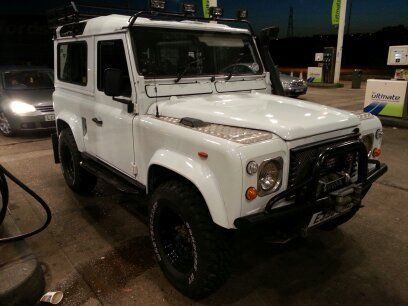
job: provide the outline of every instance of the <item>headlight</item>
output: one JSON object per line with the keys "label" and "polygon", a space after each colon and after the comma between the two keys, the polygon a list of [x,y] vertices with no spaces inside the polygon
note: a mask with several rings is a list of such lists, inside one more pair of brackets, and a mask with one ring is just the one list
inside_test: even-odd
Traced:
{"label": "headlight", "polygon": [[290,83],[286,81],[282,81],[282,86],[285,88],[289,88],[290,84]]}
{"label": "headlight", "polygon": [[35,112],[36,110],[34,106],[24,102],[18,101],[12,101],[10,105],[11,110],[16,114],[24,114],[32,112]]}
{"label": "headlight", "polygon": [[362,139],[361,139],[367,151],[368,156],[370,157],[372,152],[373,144],[373,134],[369,134],[362,136]]}
{"label": "headlight", "polygon": [[269,160],[263,162],[260,167],[258,179],[258,195],[263,196],[279,189],[281,185],[282,179],[282,170],[283,162],[281,158]]}

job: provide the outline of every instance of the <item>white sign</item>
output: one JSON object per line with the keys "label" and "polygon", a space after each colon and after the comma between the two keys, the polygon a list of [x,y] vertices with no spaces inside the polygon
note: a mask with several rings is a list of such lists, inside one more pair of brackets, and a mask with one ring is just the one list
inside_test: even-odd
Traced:
{"label": "white sign", "polygon": [[324,58],[324,53],[315,53],[315,61],[318,62],[323,62]]}
{"label": "white sign", "polygon": [[321,67],[308,67],[307,74],[307,81],[310,83],[321,83],[322,81],[323,72],[323,68]]}
{"label": "white sign", "polygon": [[387,65],[392,66],[404,66],[408,65],[408,45],[405,45],[401,46],[390,46],[388,56]]}
{"label": "white sign", "polygon": [[375,115],[402,117],[406,115],[407,105],[407,95],[408,83],[407,81],[387,80],[368,80],[366,90],[364,108],[364,112],[369,112]]}

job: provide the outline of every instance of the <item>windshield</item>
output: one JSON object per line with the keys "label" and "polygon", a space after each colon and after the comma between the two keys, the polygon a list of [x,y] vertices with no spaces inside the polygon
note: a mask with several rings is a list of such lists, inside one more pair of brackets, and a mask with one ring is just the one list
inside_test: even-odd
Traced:
{"label": "windshield", "polygon": [[181,73],[185,76],[210,76],[230,74],[253,75],[262,73],[261,64],[257,53],[250,35],[186,30],[155,28],[147,28],[135,27],[132,32],[133,39],[136,49],[137,60],[139,73],[147,78],[170,77],[175,77]]}
{"label": "windshield", "polygon": [[5,89],[38,89],[53,88],[53,81],[51,73],[46,71],[27,70],[27,71],[20,70],[16,71],[9,71],[4,73],[4,85]]}

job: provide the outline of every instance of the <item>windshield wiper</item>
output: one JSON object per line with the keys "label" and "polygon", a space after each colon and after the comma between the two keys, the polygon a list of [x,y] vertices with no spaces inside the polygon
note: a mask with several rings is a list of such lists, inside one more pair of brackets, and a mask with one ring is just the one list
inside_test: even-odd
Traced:
{"label": "windshield wiper", "polygon": [[231,71],[230,71],[225,79],[225,81],[229,81],[232,77],[234,75],[233,70],[234,70],[234,66],[240,63],[245,55],[244,53],[240,53],[238,58],[235,61],[230,67],[231,67]]}
{"label": "windshield wiper", "polygon": [[177,79],[176,77],[175,83],[178,83],[187,72],[188,70],[191,66],[192,65],[198,62],[199,61],[198,59],[196,60],[190,61],[185,64],[187,65],[185,65],[183,70],[179,73],[178,72]]}

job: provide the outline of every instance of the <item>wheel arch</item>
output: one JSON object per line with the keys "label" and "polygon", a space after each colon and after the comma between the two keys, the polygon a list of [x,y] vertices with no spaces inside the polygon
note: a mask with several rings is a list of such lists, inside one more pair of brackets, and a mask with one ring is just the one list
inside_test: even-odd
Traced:
{"label": "wheel arch", "polygon": [[194,186],[201,195],[205,202],[214,223],[225,228],[234,228],[234,226],[230,225],[222,196],[215,178],[210,169],[201,164],[201,163],[179,153],[173,152],[166,150],[159,150],[151,159],[147,173],[147,193],[152,193],[158,185],[169,179],[176,178],[184,180]]}
{"label": "wheel arch", "polygon": [[59,135],[63,129],[69,128],[74,136],[75,141],[80,152],[83,152],[85,147],[84,148],[83,133],[82,120],[79,119],[75,116],[73,116],[61,114],[56,118],[57,133],[59,137]]}

